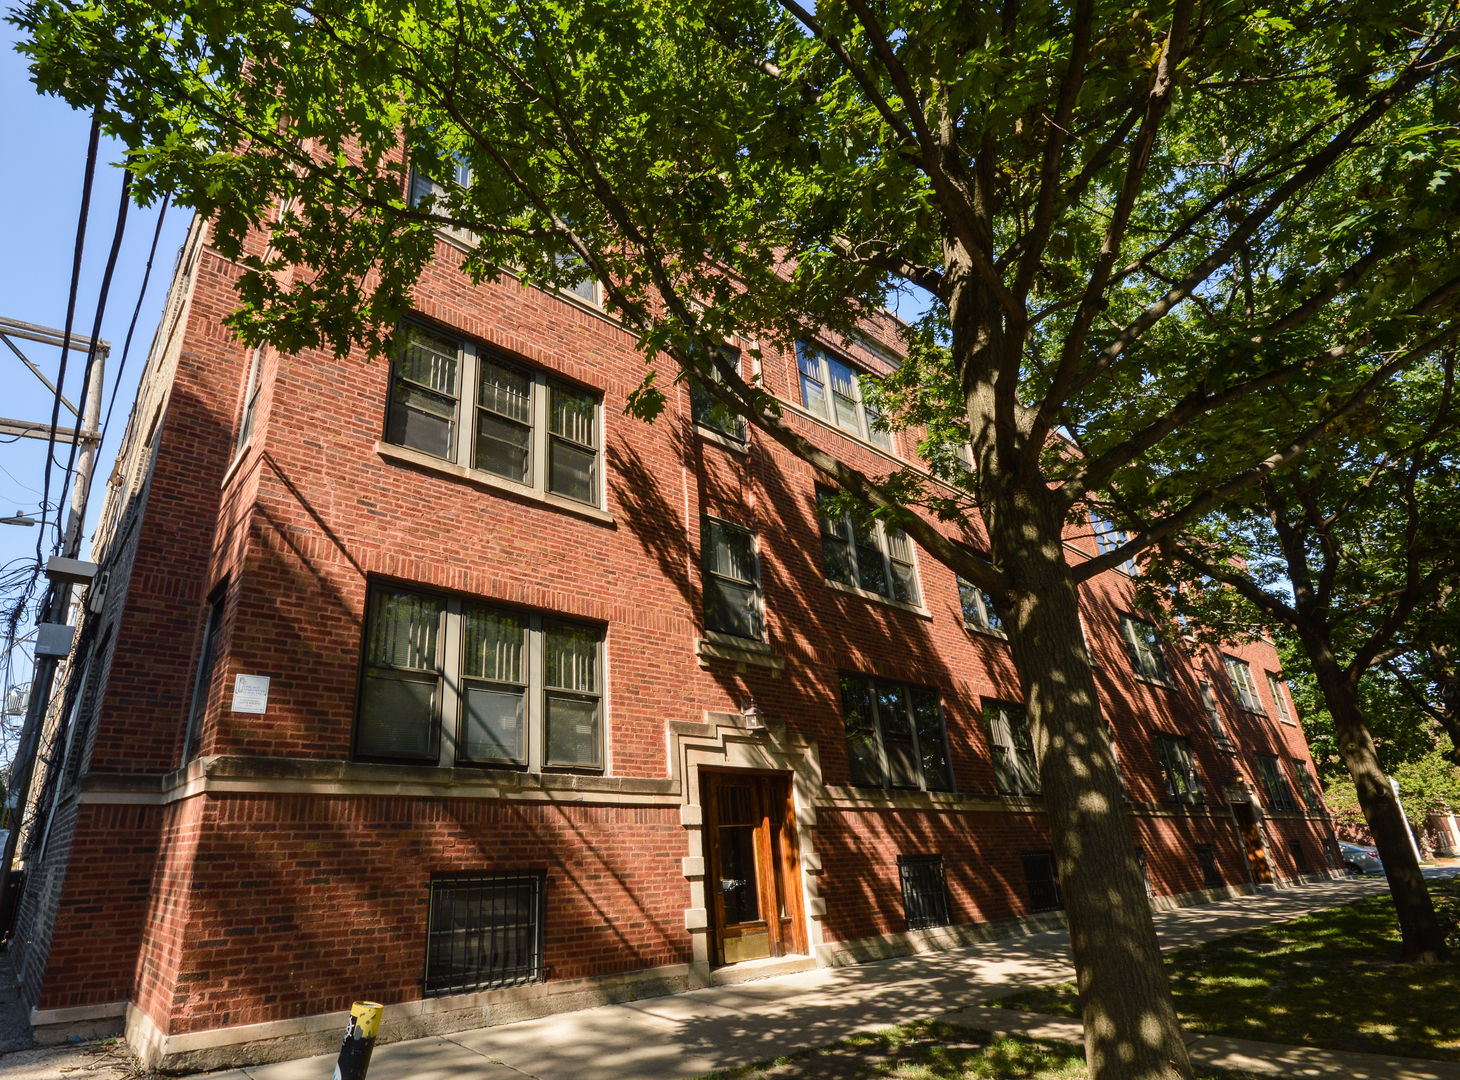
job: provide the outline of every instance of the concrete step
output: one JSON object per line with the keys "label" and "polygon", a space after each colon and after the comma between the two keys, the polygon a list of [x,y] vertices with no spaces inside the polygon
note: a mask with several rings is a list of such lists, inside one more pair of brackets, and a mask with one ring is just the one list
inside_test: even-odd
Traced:
{"label": "concrete step", "polygon": [[711,974],[711,984],[717,986],[732,985],[797,973],[814,969],[818,966],[814,957],[802,955],[788,955],[781,957],[770,957],[738,963],[715,969]]}

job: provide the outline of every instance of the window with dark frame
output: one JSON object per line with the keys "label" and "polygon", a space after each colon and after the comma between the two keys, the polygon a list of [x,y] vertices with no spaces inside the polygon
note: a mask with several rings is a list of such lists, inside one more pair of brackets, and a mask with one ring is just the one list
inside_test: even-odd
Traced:
{"label": "window with dark frame", "polygon": [[235,447],[235,455],[250,443],[254,427],[260,391],[263,344],[254,349],[251,358],[245,387],[243,411]]}
{"label": "window with dark frame", "polygon": [[1290,787],[1282,773],[1280,761],[1276,756],[1271,755],[1255,754],[1260,781],[1272,809],[1293,811],[1297,809]]}
{"label": "window with dark frame", "polygon": [[1151,898],[1155,895],[1150,879],[1147,855],[1144,847],[1137,845],[1136,850],[1138,864],[1142,880],[1144,893],[1147,898]]}
{"label": "window with dark frame", "polygon": [[1167,797],[1174,802],[1191,805],[1199,805],[1205,801],[1199,775],[1192,758],[1190,740],[1184,737],[1157,732],[1155,739],[1157,754],[1163,773]]}
{"label": "window with dark frame", "polygon": [[836,424],[852,434],[886,450],[892,450],[891,433],[876,428],[881,416],[863,399],[861,387],[862,375],[845,362],[816,346],[798,341],[796,348],[801,390],[801,404],[809,411]]}
{"label": "window with dark frame", "polygon": [[1164,655],[1164,647],[1156,627],[1131,615],[1121,615],[1120,620],[1121,633],[1134,671],[1142,677],[1168,685],[1173,685],[1171,672]]}
{"label": "window with dark frame", "polygon": [[463,598],[441,596],[389,585],[376,585],[369,591],[353,755],[360,760],[425,764],[494,766],[535,771],[544,768],[600,771],[602,767],[602,630],[533,613],[501,609]]}
{"label": "window with dark frame", "polygon": [[1041,793],[1038,770],[1025,712],[1022,706],[1010,703],[985,700],[984,705],[984,720],[990,746],[997,788],[1000,794],[1034,796]]}
{"label": "window with dark frame", "polygon": [[[741,443],[747,440],[747,428],[745,419],[720,400],[705,387],[703,379],[697,376],[690,379],[692,415],[695,424],[712,430]],[[739,371],[741,358],[738,350],[726,345],[721,351],[731,367]],[[725,378],[716,367],[711,375],[716,384],[723,384]]]}
{"label": "window with dark frame", "polygon": [[878,520],[859,521],[851,514],[834,514],[827,505],[834,493],[818,486],[816,494],[825,571],[828,580],[877,594],[897,601],[917,605],[920,601],[911,541],[901,529],[887,527]]}
{"label": "window with dark frame", "polygon": [[936,689],[850,674],[840,676],[846,739],[853,785],[867,787],[937,791],[953,791],[941,697]]}
{"label": "window with dark frame", "polygon": [[1217,861],[1216,852],[1212,844],[1196,845],[1194,849],[1201,872],[1204,889],[1214,889],[1223,887],[1225,883],[1220,871]]}
{"label": "window with dark frame", "polygon": [[1214,690],[1210,682],[1202,678],[1198,683],[1201,702],[1212,728],[1214,735],[1221,739],[1228,738],[1221,716],[1220,710]]}
{"label": "window with dark frame", "polygon": [[747,639],[763,641],[762,602],[754,533],[708,516],[703,516],[701,541],[704,573],[705,629]]}
{"label": "window with dark frame", "polygon": [[1293,766],[1299,782],[1299,790],[1302,798],[1308,809],[1318,811],[1324,808],[1315,782],[1306,762],[1299,759],[1293,759]]}
{"label": "window with dark frame", "polygon": [[[1126,532],[1117,528],[1092,508],[1089,512],[1089,518],[1099,553],[1103,555],[1116,550],[1127,542]],[[1117,567],[1130,576],[1137,576],[1138,569],[1133,559],[1128,558]]]}
{"label": "window with dark frame", "polygon": [[183,757],[184,765],[192,760],[199,751],[201,739],[201,727],[206,711],[212,683],[217,647],[217,639],[221,625],[226,597],[226,587],[220,586],[210,598],[205,619],[204,632],[190,705]]}
{"label": "window with dark frame", "polygon": [[500,355],[494,351],[408,322],[401,327],[399,348],[391,369],[391,397],[384,440],[546,493],[597,507],[601,498],[600,397]]}
{"label": "window with dark frame", "polygon": [[946,887],[944,861],[941,854],[898,854],[897,861],[903,896],[905,919],[909,931],[949,925],[950,921]]}
{"label": "window with dark frame", "polygon": [[500,872],[444,875],[430,879],[428,887],[428,918],[424,991],[427,996],[510,986],[545,979],[543,960],[546,873],[542,871],[504,871]]}
{"label": "window with dark frame", "polygon": [[1265,715],[1266,711],[1261,701],[1248,663],[1235,657],[1224,656],[1224,663],[1240,706],[1245,710]]}
{"label": "window with dark frame", "polygon": [[957,583],[965,627],[1006,639],[1007,634],[990,596],[985,592],[958,576]]}
{"label": "window with dark frame", "polygon": [[1034,914],[1064,909],[1055,860],[1052,851],[1025,851],[1021,856],[1030,903],[1030,911]]}

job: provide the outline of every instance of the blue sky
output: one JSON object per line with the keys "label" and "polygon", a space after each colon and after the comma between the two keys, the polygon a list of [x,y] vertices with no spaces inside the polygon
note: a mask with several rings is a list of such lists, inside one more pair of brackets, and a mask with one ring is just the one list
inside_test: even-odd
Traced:
{"label": "blue sky", "polygon": [[[7,24],[0,29],[0,145],[7,146],[13,166],[0,172],[5,257],[0,260],[0,316],[60,328],[64,325],[90,118],[70,109],[62,100],[39,97],[28,77],[25,58],[14,51],[17,29]],[[104,402],[118,394],[111,427],[96,472],[81,557],[87,556],[104,489],[160,312],[176,253],[185,235],[190,213],[177,208],[169,209],[120,388],[115,390],[123,340],[137,298],[159,208],[131,207],[100,336],[112,343]],[[89,336],[96,311],[99,288],[115,226],[121,179],[119,144],[103,139],[99,151],[73,332]],[[0,442],[0,516],[8,517],[18,509],[38,518],[46,444],[35,439]],[[8,350],[0,346],[0,417],[49,423],[54,396]],[[0,525],[0,567],[34,559],[38,528]],[[19,341],[15,343],[54,381],[61,354],[57,348]],[[64,393],[79,406],[85,354],[72,351]],[[11,674],[18,682],[28,678],[29,659],[16,658],[21,669]],[[54,501],[62,470],[58,466],[51,477]],[[75,424],[63,407],[61,426]],[[66,447],[58,447],[58,457],[64,467]],[[45,537],[47,554],[55,535]]]}

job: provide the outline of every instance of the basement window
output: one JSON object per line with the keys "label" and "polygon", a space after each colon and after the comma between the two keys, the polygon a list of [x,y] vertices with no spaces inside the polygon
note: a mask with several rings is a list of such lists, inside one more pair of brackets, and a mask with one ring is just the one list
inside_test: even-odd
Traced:
{"label": "basement window", "polygon": [[1215,849],[1212,844],[1197,845],[1194,849],[1202,876],[1203,888],[1208,889],[1214,889],[1223,887],[1225,883],[1219,870]]}
{"label": "basement window", "polygon": [[1030,903],[1030,913],[1038,913],[1063,910],[1064,906],[1059,885],[1055,860],[1051,851],[1032,851],[1021,855]]}
{"label": "basement window", "polygon": [[542,980],[546,873],[542,871],[460,874],[435,877],[430,881],[424,991],[427,996],[497,988]]}
{"label": "basement window", "polygon": [[897,858],[903,898],[905,915],[908,930],[919,930],[948,925],[950,921],[948,907],[943,856],[939,855],[909,855],[899,854]]}

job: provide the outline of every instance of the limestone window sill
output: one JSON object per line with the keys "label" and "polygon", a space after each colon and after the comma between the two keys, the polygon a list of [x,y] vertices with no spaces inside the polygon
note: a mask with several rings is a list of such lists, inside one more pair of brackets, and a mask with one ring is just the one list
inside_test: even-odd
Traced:
{"label": "limestone window sill", "polygon": [[696,423],[695,428],[696,436],[703,441],[718,445],[734,453],[742,455],[749,455],[749,439],[742,440],[707,425]]}
{"label": "limestone window sill", "polygon": [[409,465],[448,478],[463,481],[486,490],[505,493],[562,512],[588,520],[612,526],[616,525],[614,515],[599,508],[451,462],[405,447],[378,441],[373,449],[385,461]]}
{"label": "limestone window sill", "polygon": [[864,599],[912,613],[922,618],[931,620],[932,612],[925,607],[893,599],[871,591],[848,585],[829,579],[824,579],[825,586],[833,590],[857,596]]}
{"label": "limestone window sill", "polygon": [[777,654],[765,643],[710,631],[706,631],[704,636],[696,639],[695,650],[701,666],[707,666],[712,661],[728,661],[736,664],[738,670],[743,672],[746,665],[769,669],[777,678],[786,665],[785,658]]}

